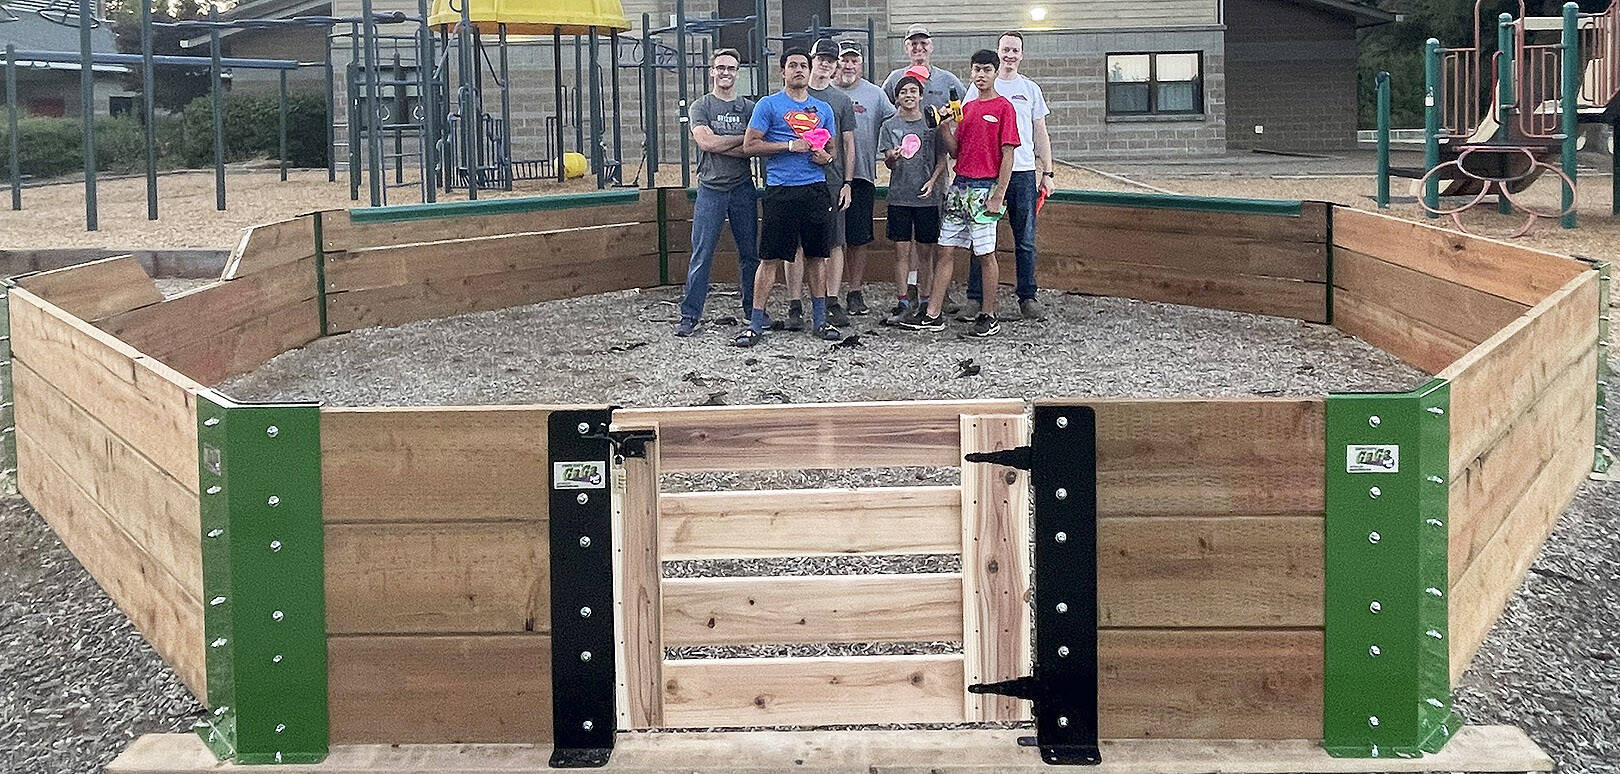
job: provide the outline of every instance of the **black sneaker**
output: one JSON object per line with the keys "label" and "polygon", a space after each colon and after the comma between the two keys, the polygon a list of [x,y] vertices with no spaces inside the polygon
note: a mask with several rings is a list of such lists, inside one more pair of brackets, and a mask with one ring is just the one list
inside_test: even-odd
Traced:
{"label": "black sneaker", "polygon": [[946,326],[944,314],[931,316],[924,311],[921,315],[914,319],[910,319],[902,322],[901,327],[911,330],[933,331],[935,332],[944,330]]}
{"label": "black sneaker", "polygon": [[798,331],[804,329],[804,316],[802,302],[795,300],[789,302],[787,316],[785,325],[785,329],[789,331]]}
{"label": "black sneaker", "polygon": [[844,308],[835,296],[827,297],[826,303],[827,319],[828,324],[835,326],[847,326],[851,324],[849,317]]}
{"label": "black sneaker", "polygon": [[751,328],[747,328],[737,335],[732,342],[732,346],[746,348],[755,346],[764,336]]}
{"label": "black sneaker", "polygon": [[830,324],[824,324],[814,331],[813,335],[817,338],[827,341],[840,341],[844,338],[838,328]]}
{"label": "black sneaker", "polygon": [[979,314],[968,331],[970,335],[976,337],[986,337],[995,335],[1000,332],[1000,328],[999,322],[995,316],[988,314]]}
{"label": "black sneaker", "polygon": [[675,337],[688,337],[693,336],[698,321],[689,319],[682,319],[677,325],[674,331]]}
{"label": "black sneaker", "polygon": [[847,293],[846,300],[846,306],[848,314],[854,316],[863,316],[869,314],[869,308],[864,300],[863,292],[858,290]]}
{"label": "black sneaker", "polygon": [[887,317],[882,320],[882,324],[892,326],[897,326],[905,319],[907,315],[914,307],[903,300],[895,305]]}

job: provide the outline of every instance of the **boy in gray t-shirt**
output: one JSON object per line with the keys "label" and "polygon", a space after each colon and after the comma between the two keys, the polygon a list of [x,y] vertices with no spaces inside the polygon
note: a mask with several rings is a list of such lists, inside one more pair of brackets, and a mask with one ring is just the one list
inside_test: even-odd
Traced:
{"label": "boy in gray t-shirt", "polygon": [[918,307],[909,296],[907,286],[916,269],[918,245],[937,245],[940,227],[940,208],[947,169],[947,152],[935,129],[929,126],[921,108],[923,83],[913,76],[904,76],[896,85],[898,112],[883,123],[879,132],[879,150],[891,172],[887,196],[887,219],[886,234],[896,247],[895,273],[898,303],[887,323],[895,324],[910,311]]}

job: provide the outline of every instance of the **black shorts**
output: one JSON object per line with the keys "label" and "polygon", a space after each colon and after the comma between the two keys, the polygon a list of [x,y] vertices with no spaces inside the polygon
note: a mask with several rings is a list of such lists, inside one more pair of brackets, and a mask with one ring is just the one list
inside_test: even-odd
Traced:
{"label": "black shorts", "polygon": [[890,205],[887,209],[887,220],[886,235],[891,242],[916,242],[922,244],[936,244],[939,238],[941,222],[940,209],[936,206],[916,206]]}
{"label": "black shorts", "polygon": [[844,213],[846,244],[850,246],[861,246],[871,243],[874,239],[873,221],[875,185],[869,181],[858,179],[851,182],[851,205]]}
{"label": "black shorts", "polygon": [[832,207],[825,182],[799,186],[766,186],[762,201],[762,218],[760,232],[759,259],[794,261],[796,251],[802,247],[807,258],[826,258],[831,255],[833,218]]}

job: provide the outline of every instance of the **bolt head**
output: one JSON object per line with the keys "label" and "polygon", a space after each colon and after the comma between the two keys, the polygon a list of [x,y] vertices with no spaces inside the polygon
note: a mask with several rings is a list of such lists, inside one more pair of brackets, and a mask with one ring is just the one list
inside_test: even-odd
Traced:
{"label": "bolt head", "polygon": [[274,610],[271,615],[272,620],[277,621],[282,621],[284,618],[284,612],[280,610]]}
{"label": "bolt head", "polygon": [[594,722],[590,720],[585,720],[582,724],[582,728],[586,731],[590,731],[594,729]]}
{"label": "bolt head", "polygon": [[275,733],[279,734],[284,732],[286,729],[286,725],[278,723],[275,727]]}
{"label": "bolt head", "polygon": [[1056,542],[1061,543],[1066,543],[1068,537],[1066,533],[1060,531],[1055,534],[1054,538]]}
{"label": "bolt head", "polygon": [[590,427],[589,423],[582,422],[577,425],[577,430],[579,434],[584,435],[589,433]]}
{"label": "bolt head", "polygon": [[1381,426],[1381,418],[1377,415],[1373,415],[1369,417],[1368,422],[1369,426],[1375,428]]}
{"label": "bolt head", "polygon": [[1061,716],[1057,719],[1057,723],[1059,727],[1067,727],[1069,724],[1069,718],[1065,716]]}
{"label": "bolt head", "polygon": [[592,614],[591,608],[587,606],[580,609],[580,613],[581,617],[586,618],[590,617]]}
{"label": "bolt head", "polygon": [[582,651],[580,654],[580,659],[582,662],[586,662],[590,661],[592,657],[592,653],[589,651]]}
{"label": "bolt head", "polygon": [[581,536],[578,542],[581,548],[588,548],[592,542],[590,537],[586,536]]}
{"label": "bolt head", "polygon": [[1378,531],[1374,531],[1369,533],[1368,537],[1369,543],[1374,544],[1378,544],[1381,540],[1381,535]]}
{"label": "bolt head", "polygon": [[1382,609],[1382,606],[1380,602],[1375,600],[1370,603],[1369,608],[1370,612],[1374,614],[1380,613]]}
{"label": "bolt head", "polygon": [[269,544],[269,548],[274,552],[279,552],[283,546],[282,542],[278,540],[272,540]]}
{"label": "bolt head", "polygon": [[1061,487],[1056,489],[1055,494],[1056,499],[1061,500],[1066,500],[1068,493],[1066,489]]}
{"label": "bolt head", "polygon": [[1380,497],[1382,493],[1380,487],[1374,486],[1369,489],[1369,494],[1371,498],[1376,499]]}
{"label": "bolt head", "polygon": [[273,438],[277,437],[279,434],[279,429],[276,425],[272,425],[267,427],[266,432],[267,436]]}
{"label": "bolt head", "polygon": [[270,495],[267,499],[267,504],[272,507],[277,507],[282,500],[276,495]]}
{"label": "bolt head", "polygon": [[1368,721],[1369,726],[1374,727],[1378,727],[1380,724],[1380,719],[1376,716],[1369,716]]}
{"label": "bolt head", "polygon": [[1063,657],[1067,657],[1070,653],[1070,649],[1066,646],[1059,646],[1056,651],[1058,656]]}
{"label": "bolt head", "polygon": [[1067,427],[1069,423],[1068,417],[1059,416],[1055,422],[1057,427],[1061,429]]}
{"label": "bolt head", "polygon": [[576,499],[579,504],[583,505],[589,503],[589,497],[587,493],[582,492],[577,495]]}
{"label": "bolt head", "polygon": [[283,655],[278,653],[274,655],[271,659],[272,663],[280,663],[283,659]]}
{"label": "bolt head", "polygon": [[1055,608],[1058,613],[1066,613],[1069,609],[1066,602],[1060,602],[1056,604]]}

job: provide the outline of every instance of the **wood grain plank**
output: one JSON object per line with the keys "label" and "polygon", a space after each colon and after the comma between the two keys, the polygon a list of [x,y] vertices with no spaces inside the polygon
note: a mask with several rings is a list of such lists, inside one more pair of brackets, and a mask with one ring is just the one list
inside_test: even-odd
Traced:
{"label": "wood grain plank", "polygon": [[[1165,218],[1169,211],[1158,211],[1148,220],[1126,221],[1111,212],[1108,218],[1098,217],[1096,210],[1109,208],[1088,208],[1072,206],[1065,214],[1073,215],[1072,219],[1055,213],[1044,216],[1037,237],[1039,255],[1171,268],[1206,274],[1234,274],[1286,278],[1322,284],[1327,278],[1327,249],[1324,241],[1290,241],[1263,234],[1230,234],[1187,231],[1179,219]],[[1293,219],[1269,218],[1280,223]]]}
{"label": "wood grain plank", "polygon": [[1588,271],[1572,280],[1528,312],[1437,375],[1451,381],[1451,479],[1455,479],[1498,439],[1565,367],[1597,344],[1598,281],[1596,272]]}
{"label": "wood grain plank", "polygon": [[1336,291],[1346,291],[1406,318],[1417,320],[1458,337],[1472,346],[1489,338],[1526,311],[1529,305],[1510,300],[1347,249],[1340,249],[1334,255],[1334,285]]}
{"label": "wood grain plank", "polygon": [[310,257],[286,265],[275,270],[202,286],[158,303],[98,321],[96,326],[146,354],[159,359],[192,346],[197,342],[240,327],[254,320],[317,298],[314,258]]}
{"label": "wood grain plank", "polygon": [[664,472],[915,466],[956,466],[960,464],[959,414],[1022,414],[1023,401],[1009,400],[886,402],[794,405],[627,409],[615,412],[615,422],[627,427],[656,422],[659,426]]}
{"label": "wood grain plank", "polygon": [[653,728],[663,725],[662,669],[665,643],[664,607],[660,545],[659,443],[647,442],[645,457],[624,457],[622,473],[623,490],[615,494],[619,516],[615,525],[615,607],[618,618],[619,646],[615,655],[619,662],[620,715],[627,728]]}
{"label": "wood grain plank", "polygon": [[667,660],[664,665],[665,722],[671,728],[694,727],[811,725],[863,723],[954,722],[963,720],[962,657],[958,655],[914,656]]}
{"label": "wood grain plank", "polygon": [[1040,286],[1085,293],[1284,317],[1314,322],[1326,322],[1326,283],[1265,276],[1235,274],[1121,262],[1088,256],[1055,258],[1037,269]]}
{"label": "wood grain plank", "polygon": [[962,576],[958,573],[688,578],[672,578],[663,580],[663,637],[667,646],[856,642],[910,642],[959,641],[962,636]]}
{"label": "wood grain plank", "polygon": [[1099,514],[1104,517],[1130,515],[1252,515],[1322,513],[1324,506],[1323,480],[1325,416],[1322,399],[1261,398],[1158,399],[1045,398],[1036,404],[1092,405],[1097,421]]}
{"label": "wood grain plank", "polygon": [[314,215],[303,215],[290,219],[255,226],[241,230],[237,244],[228,257],[220,279],[229,280],[284,267],[315,255]]}
{"label": "wood grain plank", "polygon": [[322,408],[323,515],[328,523],[379,521],[394,522],[545,520],[547,512],[546,422],[552,407],[540,406],[513,407],[481,406],[426,408]]}
{"label": "wood grain plank", "polygon": [[369,327],[395,325],[417,320],[518,306],[550,300],[656,285],[658,277],[656,252],[632,256],[578,259],[565,265],[467,277],[453,277],[414,284],[335,293],[328,296],[329,334]]}
{"label": "wood grain plank", "polygon": [[398,636],[345,636],[328,638],[328,692],[331,742],[335,744],[372,743],[404,744],[409,743],[438,744],[480,742],[538,744],[551,740],[551,638],[545,634],[522,635]]}
{"label": "wood grain plank", "polygon": [[550,632],[548,540],[545,521],[518,522],[391,524],[327,524],[325,531],[325,580],[328,634],[513,633]]}
{"label": "wood grain plank", "polygon": [[179,582],[181,588],[194,598],[202,598],[202,573],[199,495],[146,459],[84,408],[75,404],[22,361],[15,361],[13,371],[17,432],[29,434],[125,535]]}
{"label": "wood grain plank", "polygon": [[542,268],[560,270],[584,257],[601,258],[647,255],[649,245],[657,246],[657,223],[598,226],[554,231],[509,234],[460,240],[417,243],[334,253],[327,256],[326,277],[328,292],[356,291],[445,281],[455,278],[507,273]]}
{"label": "wood grain plank", "polygon": [[169,568],[146,552],[47,452],[48,442],[21,431],[16,433],[19,490],[47,522],[57,536],[196,697],[206,697],[206,673],[202,602],[186,590],[186,584],[171,574]]}
{"label": "wood grain plank", "polygon": [[1214,236],[1239,238],[1251,242],[1325,243],[1327,238],[1327,205],[1320,202],[1303,202],[1299,217],[1246,213],[1238,213],[1113,206],[1050,200],[1041,213],[1048,223],[1077,223],[1123,232],[1145,231],[1193,237]]}
{"label": "wood grain plank", "polygon": [[[1591,350],[1566,368],[1495,443],[1449,483],[1449,581],[1455,583],[1469,565],[1485,548],[1544,466],[1583,435],[1583,426],[1589,431],[1596,401],[1595,388],[1596,350]],[[1589,420],[1584,426],[1574,420],[1583,416]]]}
{"label": "wood grain plank", "polygon": [[881,487],[865,489],[822,489],[684,493],[661,495],[660,540],[665,560],[880,554],[935,554],[960,552],[960,489],[956,487]]}
{"label": "wood grain plank", "polygon": [[114,434],[194,493],[198,490],[197,433],[194,391],[201,386],[21,288],[9,293],[13,355],[79,406],[92,407],[94,415]]}
{"label": "wood grain plank", "polygon": [[1319,627],[1323,624],[1324,520],[1320,514],[1284,516],[1178,517],[1112,517],[1098,520],[1099,625],[1107,627]]}
{"label": "wood grain plank", "polygon": [[1335,206],[1333,241],[1335,246],[1394,263],[1437,278],[1467,286],[1523,304],[1535,305],[1589,267],[1560,255],[1371,212]]}
{"label": "wood grain plank", "polygon": [[184,347],[160,355],[164,362],[192,379],[205,384],[216,384],[228,378],[254,371],[275,356],[300,347],[320,337],[318,299],[312,298],[293,303],[214,334],[189,341]]}
{"label": "wood grain plank", "polygon": [[[1031,622],[1026,596],[1030,590],[1030,516],[1028,472],[986,463],[964,463],[962,478],[962,558],[961,625],[964,659],[964,704],[969,720],[1000,721],[1021,720],[1029,718],[1029,702],[1009,697],[967,693],[967,685],[1005,681],[1030,674]],[[964,415],[960,418],[962,455],[1008,449],[1028,444],[1029,423],[1023,415],[1007,416]]]}
{"label": "wood grain plank", "polygon": [[611,224],[656,222],[656,192],[643,191],[638,202],[634,203],[521,213],[442,218],[412,221],[365,224],[354,224],[346,211],[335,210],[323,212],[323,238],[326,250],[332,252],[390,245],[459,239]]}
{"label": "wood grain plank", "polygon": [[132,255],[116,256],[17,278],[17,285],[71,314],[89,322],[162,301],[163,297],[142,266]]}
{"label": "wood grain plank", "polygon": [[1357,337],[1432,375],[1448,367],[1468,353],[1475,344],[1460,336],[1447,332],[1419,319],[1412,318],[1350,291],[1335,288],[1333,325],[1344,332]]}

